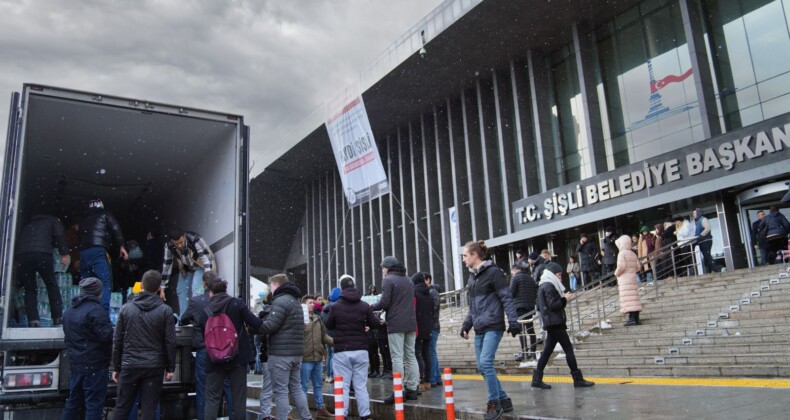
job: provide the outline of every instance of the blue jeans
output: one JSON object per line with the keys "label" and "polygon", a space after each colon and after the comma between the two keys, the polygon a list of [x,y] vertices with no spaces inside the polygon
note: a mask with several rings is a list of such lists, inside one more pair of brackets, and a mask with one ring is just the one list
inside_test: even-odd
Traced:
{"label": "blue jeans", "polygon": [[[141,396],[139,392],[138,393],[128,419],[129,420],[138,420],[138,409],[140,401]],[[161,402],[157,406],[155,413],[155,420],[159,420],[161,417]],[[87,420],[91,417],[86,417]]]}
{"label": "blue jeans", "polygon": [[82,280],[88,277],[97,277],[102,281],[103,287],[103,292],[100,301],[103,308],[109,313],[111,294],[112,272],[110,264],[109,256],[103,247],[93,247],[80,251],[80,272]]}
{"label": "blue jeans", "polygon": [[330,379],[334,380],[334,378],[333,363],[332,365],[334,353],[333,346],[329,345],[326,345],[327,351],[327,378],[332,378]]}
{"label": "blue jeans", "polygon": [[103,410],[105,403],[109,378],[108,369],[104,368],[93,372],[83,373],[72,372],[69,381],[69,395],[64,409],[62,415],[62,419],[65,420],[79,418],[84,404],[85,410],[85,418],[90,419],[101,419],[103,414]]}
{"label": "blue jeans", "polygon": [[193,272],[188,272],[184,275],[178,274],[177,285],[176,292],[177,292],[179,308],[179,318],[183,315],[187,308],[189,299],[194,296],[204,293],[202,281],[204,270],[202,269],[198,269]]}
{"label": "blue jeans", "polygon": [[501,385],[495,371],[493,362],[500,342],[505,331],[490,331],[485,333],[475,335],[475,351],[478,368],[484,379],[488,390],[488,401],[496,401],[508,397]]}
{"label": "blue jeans", "polygon": [[431,375],[430,382],[433,384],[442,382],[442,376],[439,370],[439,363],[437,349],[437,344],[440,332],[436,330],[432,330],[431,335],[430,347],[429,348],[431,360],[430,361],[432,367],[431,370]]}
{"label": "blue jeans", "polygon": [[312,362],[305,362],[303,361],[301,365],[301,383],[302,389],[306,396],[308,389],[308,380],[312,381],[315,406],[319,409],[324,406],[322,393],[323,379],[323,365],[322,361]]}
{"label": "blue jeans", "polygon": [[[200,349],[196,349],[194,371],[196,390],[196,406],[199,420],[204,418],[205,400],[205,388],[207,375],[206,371],[207,361],[207,356],[205,347]],[[229,412],[228,414],[232,417],[232,401],[229,381],[226,378],[224,386],[224,393]]]}

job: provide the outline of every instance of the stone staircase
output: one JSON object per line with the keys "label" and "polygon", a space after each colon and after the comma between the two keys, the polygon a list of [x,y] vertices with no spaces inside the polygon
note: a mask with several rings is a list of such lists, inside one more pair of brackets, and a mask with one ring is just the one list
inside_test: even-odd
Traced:
{"label": "stone staircase", "polygon": [[[642,326],[625,327],[619,314],[615,288],[604,288],[611,329],[593,328],[587,337],[578,336],[575,349],[579,366],[589,376],[769,377],[790,377],[790,273],[783,265],[679,278],[677,289],[674,280],[661,281],[657,296],[651,285],[642,289],[643,299]],[[458,335],[463,317],[458,309],[451,316],[444,316],[438,350],[441,366],[454,368],[457,372],[472,372],[476,370],[473,339],[464,340]],[[519,368],[512,356],[520,350],[518,339],[507,336],[502,339],[495,365],[508,374],[529,374],[532,370]],[[568,375],[568,369],[564,358],[553,358],[545,370],[547,375]],[[586,298],[579,302],[579,314],[586,315],[595,312],[596,302]]]}

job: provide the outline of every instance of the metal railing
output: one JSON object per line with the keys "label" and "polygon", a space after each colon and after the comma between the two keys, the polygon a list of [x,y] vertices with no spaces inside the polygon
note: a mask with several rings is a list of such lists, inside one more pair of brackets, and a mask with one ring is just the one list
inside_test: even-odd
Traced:
{"label": "metal railing", "polygon": [[443,309],[440,314],[440,319],[447,319],[454,320],[456,315],[463,314],[468,305],[467,287],[464,288],[443,293],[440,293],[440,305],[443,305]]}

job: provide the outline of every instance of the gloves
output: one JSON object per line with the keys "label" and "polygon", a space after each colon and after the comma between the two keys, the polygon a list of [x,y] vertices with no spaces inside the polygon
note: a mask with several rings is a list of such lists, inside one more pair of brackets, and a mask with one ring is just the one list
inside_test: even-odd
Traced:
{"label": "gloves", "polygon": [[509,327],[507,331],[509,333],[514,337],[518,336],[521,332],[521,325],[517,322],[509,322]]}
{"label": "gloves", "polygon": [[468,335],[469,330],[465,329],[461,329],[460,334],[459,334],[462,338],[466,338],[465,335],[469,336]]}

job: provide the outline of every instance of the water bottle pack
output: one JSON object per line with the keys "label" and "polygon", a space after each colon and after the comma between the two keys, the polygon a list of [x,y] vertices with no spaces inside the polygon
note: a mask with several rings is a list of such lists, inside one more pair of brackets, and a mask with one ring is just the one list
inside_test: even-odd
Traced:
{"label": "water bottle pack", "polygon": [[111,292],[110,307],[113,308],[118,309],[122,306],[123,300],[123,298],[122,293],[118,292],[113,292],[112,294]]}
{"label": "water bottle pack", "polygon": [[118,320],[118,316],[120,311],[120,308],[111,307],[110,310],[110,319],[112,324],[115,326]]}
{"label": "water bottle pack", "polygon": [[66,272],[70,264],[70,256],[67,260],[66,264],[61,264],[60,261],[61,257],[59,252],[57,248],[53,248],[53,264],[55,273],[61,273]]}
{"label": "water bottle pack", "polygon": [[71,287],[73,283],[73,278],[71,274],[67,272],[59,273],[55,272],[55,278],[58,285],[61,289],[68,287]]}

